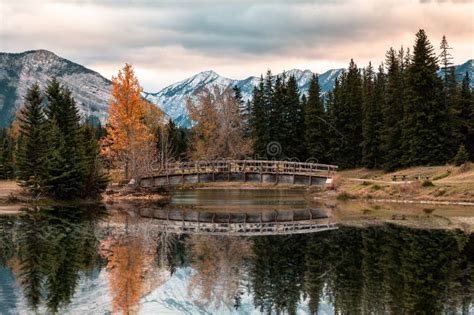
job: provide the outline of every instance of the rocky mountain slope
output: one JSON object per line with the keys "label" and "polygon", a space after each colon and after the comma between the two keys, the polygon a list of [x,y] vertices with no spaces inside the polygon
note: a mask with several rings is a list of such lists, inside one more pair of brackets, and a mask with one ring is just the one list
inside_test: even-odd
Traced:
{"label": "rocky mountain slope", "polygon": [[66,59],[60,57],[49,51],[43,50],[36,50],[16,54],[10,53],[0,53],[0,127],[8,126],[13,119],[16,112],[22,104],[28,87],[37,82],[42,88],[46,86],[49,80],[54,77],[69,88],[72,92],[79,106],[81,113],[85,116],[90,116],[95,117],[103,123],[106,119],[111,87],[111,82],[98,73]]}

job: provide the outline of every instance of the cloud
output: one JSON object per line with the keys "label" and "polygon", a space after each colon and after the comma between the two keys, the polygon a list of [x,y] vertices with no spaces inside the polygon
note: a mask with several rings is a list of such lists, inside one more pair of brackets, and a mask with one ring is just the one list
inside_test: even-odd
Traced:
{"label": "cloud", "polygon": [[362,0],[312,1],[268,1],[232,0],[228,1],[204,0],[125,1],[99,0],[67,1],[3,0],[0,4],[0,51],[15,51],[42,48],[51,50],[60,55],[109,74],[126,62],[132,62],[145,77],[146,87],[155,90],[175,80],[202,70],[213,69],[225,75],[238,78],[253,74],[260,74],[270,67],[274,72],[297,67],[307,68],[318,67],[317,71],[325,71],[324,67],[345,66],[352,56],[362,65],[371,60],[375,63],[382,61],[385,51],[391,46],[411,46],[416,32],[420,27],[425,29],[436,48],[442,35],[446,34],[458,63],[472,57],[473,24],[468,22],[472,20],[472,3],[456,0],[452,1],[418,2],[407,0],[366,1]]}

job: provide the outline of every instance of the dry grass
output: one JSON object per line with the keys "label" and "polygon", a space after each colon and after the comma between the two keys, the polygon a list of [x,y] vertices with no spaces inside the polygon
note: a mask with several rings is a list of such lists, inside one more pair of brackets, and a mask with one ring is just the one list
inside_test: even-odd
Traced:
{"label": "dry grass", "polygon": [[[410,168],[389,173],[364,169],[357,169],[342,171],[338,173],[338,182],[336,189],[338,193],[345,192],[352,194],[361,199],[401,199],[420,200],[443,201],[453,201],[474,202],[474,167],[471,162],[458,167],[450,165],[442,166],[416,167]],[[407,181],[391,181],[394,175],[406,175]],[[423,180],[417,180],[420,176]]]}

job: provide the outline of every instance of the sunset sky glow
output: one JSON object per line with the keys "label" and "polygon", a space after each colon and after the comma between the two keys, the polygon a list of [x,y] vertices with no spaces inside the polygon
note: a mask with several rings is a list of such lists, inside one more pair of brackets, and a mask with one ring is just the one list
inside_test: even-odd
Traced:
{"label": "sunset sky glow", "polygon": [[417,29],[424,28],[437,51],[443,33],[451,44],[455,63],[462,63],[474,56],[474,1],[383,0],[283,1],[210,1],[123,1],[91,0],[85,1],[0,0],[0,52],[18,52],[35,49],[47,49],[63,57],[87,66],[109,78],[127,61],[133,64],[145,90],[153,92],[198,72],[211,69],[226,77],[238,79],[263,73],[269,68],[275,73],[296,68],[322,72],[332,68],[346,67],[351,57],[362,67],[370,61],[377,66],[382,61],[388,47],[412,47]]}

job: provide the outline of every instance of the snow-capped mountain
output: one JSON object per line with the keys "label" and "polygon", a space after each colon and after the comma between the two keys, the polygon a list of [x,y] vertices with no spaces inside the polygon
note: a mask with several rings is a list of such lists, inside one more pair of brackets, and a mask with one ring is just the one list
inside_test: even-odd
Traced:
{"label": "snow-capped mountain", "polygon": [[[43,88],[51,78],[56,77],[71,90],[79,106],[81,113],[84,117],[94,117],[104,123],[107,117],[108,103],[110,98],[111,82],[96,72],[78,64],[60,57],[49,51],[43,50],[36,50],[19,53],[0,53],[0,127],[6,127],[13,119],[16,112],[22,104],[27,88],[37,81]],[[260,79],[257,75],[240,80],[236,80],[223,77],[213,71],[205,71],[167,87],[156,93],[143,92],[143,97],[156,105],[179,125],[187,127],[191,125],[186,109],[186,102],[188,98],[195,99],[199,92],[206,88],[212,91],[213,86],[224,88],[237,86],[241,89],[244,100],[251,99],[253,87],[257,85]],[[319,75],[319,81],[322,93],[326,93],[332,89],[336,79],[345,69],[331,69]],[[294,69],[286,72],[287,76],[294,75],[301,92],[306,93],[308,89],[313,72],[309,70]],[[474,87],[473,72],[473,59],[456,67],[457,80],[461,81],[464,74],[469,71],[471,78],[471,87]]]}
{"label": "snow-capped mountain", "polygon": [[70,89],[78,104],[82,115],[95,117],[102,122],[106,120],[108,105],[108,99],[110,98],[111,82],[98,73],[66,59],[62,58],[47,50],[37,50],[20,53],[0,53],[0,127],[8,126],[14,117],[16,112],[23,103],[25,94],[27,90],[32,84],[38,83],[43,89],[49,80],[55,77]]}
{"label": "snow-capped mountain", "polygon": [[[186,99],[195,100],[201,91],[207,88],[212,92],[212,87],[217,86],[223,89],[236,86],[240,88],[244,101],[251,99],[254,86],[258,85],[260,77],[252,76],[242,80],[235,80],[223,77],[211,70],[199,73],[187,79],[171,85],[156,93],[144,93],[144,97],[151,102],[155,104],[171,117],[180,126],[188,127],[192,124],[188,116],[186,108]],[[285,72],[288,77],[292,75],[295,77],[299,90],[304,93],[308,91],[313,72],[309,70],[304,70],[295,69]],[[345,69],[334,69],[325,72],[319,75],[319,81],[322,93],[326,93],[332,89],[336,79]]]}

